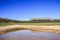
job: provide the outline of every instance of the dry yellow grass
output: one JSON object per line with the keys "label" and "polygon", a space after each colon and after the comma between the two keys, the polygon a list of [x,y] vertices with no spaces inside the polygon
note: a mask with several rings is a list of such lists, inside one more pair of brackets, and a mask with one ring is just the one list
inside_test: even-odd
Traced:
{"label": "dry yellow grass", "polygon": [[10,26],[0,27],[0,33],[2,33],[7,30],[9,29],[10,30],[16,28],[25,28],[31,30],[39,31],[50,32],[60,33],[60,26],[43,26],[31,25],[12,25]]}

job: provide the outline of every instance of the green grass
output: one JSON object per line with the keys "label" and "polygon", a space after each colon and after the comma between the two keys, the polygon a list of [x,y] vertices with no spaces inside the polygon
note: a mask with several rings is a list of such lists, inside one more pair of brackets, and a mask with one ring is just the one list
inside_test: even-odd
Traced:
{"label": "green grass", "polygon": [[38,25],[41,26],[39,25],[44,26],[47,25],[45,26],[54,25],[60,25],[60,23],[19,23],[19,25]]}
{"label": "green grass", "polygon": [[35,25],[44,26],[47,25],[45,26],[54,25],[60,25],[60,23],[56,22],[52,22],[54,23],[0,23],[0,28],[2,26],[13,25]]}
{"label": "green grass", "polygon": [[16,23],[8,23],[0,22],[0,27],[3,26],[14,25]]}

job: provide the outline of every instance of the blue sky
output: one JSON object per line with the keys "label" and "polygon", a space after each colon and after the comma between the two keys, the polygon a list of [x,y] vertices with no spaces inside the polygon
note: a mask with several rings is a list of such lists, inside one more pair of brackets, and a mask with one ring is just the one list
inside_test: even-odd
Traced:
{"label": "blue sky", "polygon": [[34,17],[39,18],[48,18],[46,17],[53,18],[60,18],[60,0],[0,0],[0,17],[12,19],[16,19],[20,20],[18,19],[23,20],[28,20]]}

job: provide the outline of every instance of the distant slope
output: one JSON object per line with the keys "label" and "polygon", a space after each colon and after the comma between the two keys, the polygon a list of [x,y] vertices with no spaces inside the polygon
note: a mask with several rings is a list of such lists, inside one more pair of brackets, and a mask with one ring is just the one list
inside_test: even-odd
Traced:
{"label": "distant slope", "polygon": [[26,21],[16,20],[9,19],[5,18],[0,18],[0,26],[10,25],[14,24],[15,26],[15,24],[24,25],[60,25],[60,19],[52,19],[54,20],[48,19],[34,19]]}
{"label": "distant slope", "polygon": [[0,18],[0,22],[9,23],[7,22],[12,22],[16,23],[21,22],[17,20],[13,20],[5,18]]}
{"label": "distant slope", "polygon": [[4,18],[0,18],[0,23],[10,23],[8,22],[17,23],[43,23],[54,22],[60,22],[60,19],[52,19],[54,20],[50,19],[33,19],[26,21],[15,20]]}

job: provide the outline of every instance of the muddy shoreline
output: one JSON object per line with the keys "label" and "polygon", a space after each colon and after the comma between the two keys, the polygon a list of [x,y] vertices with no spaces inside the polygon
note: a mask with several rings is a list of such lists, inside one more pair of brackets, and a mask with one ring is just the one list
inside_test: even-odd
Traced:
{"label": "muddy shoreline", "polygon": [[12,26],[8,26],[0,27],[0,34],[2,34],[10,31],[19,30],[27,30],[40,31],[46,32],[59,33],[60,35],[60,26],[43,26],[31,25],[10,25]]}

